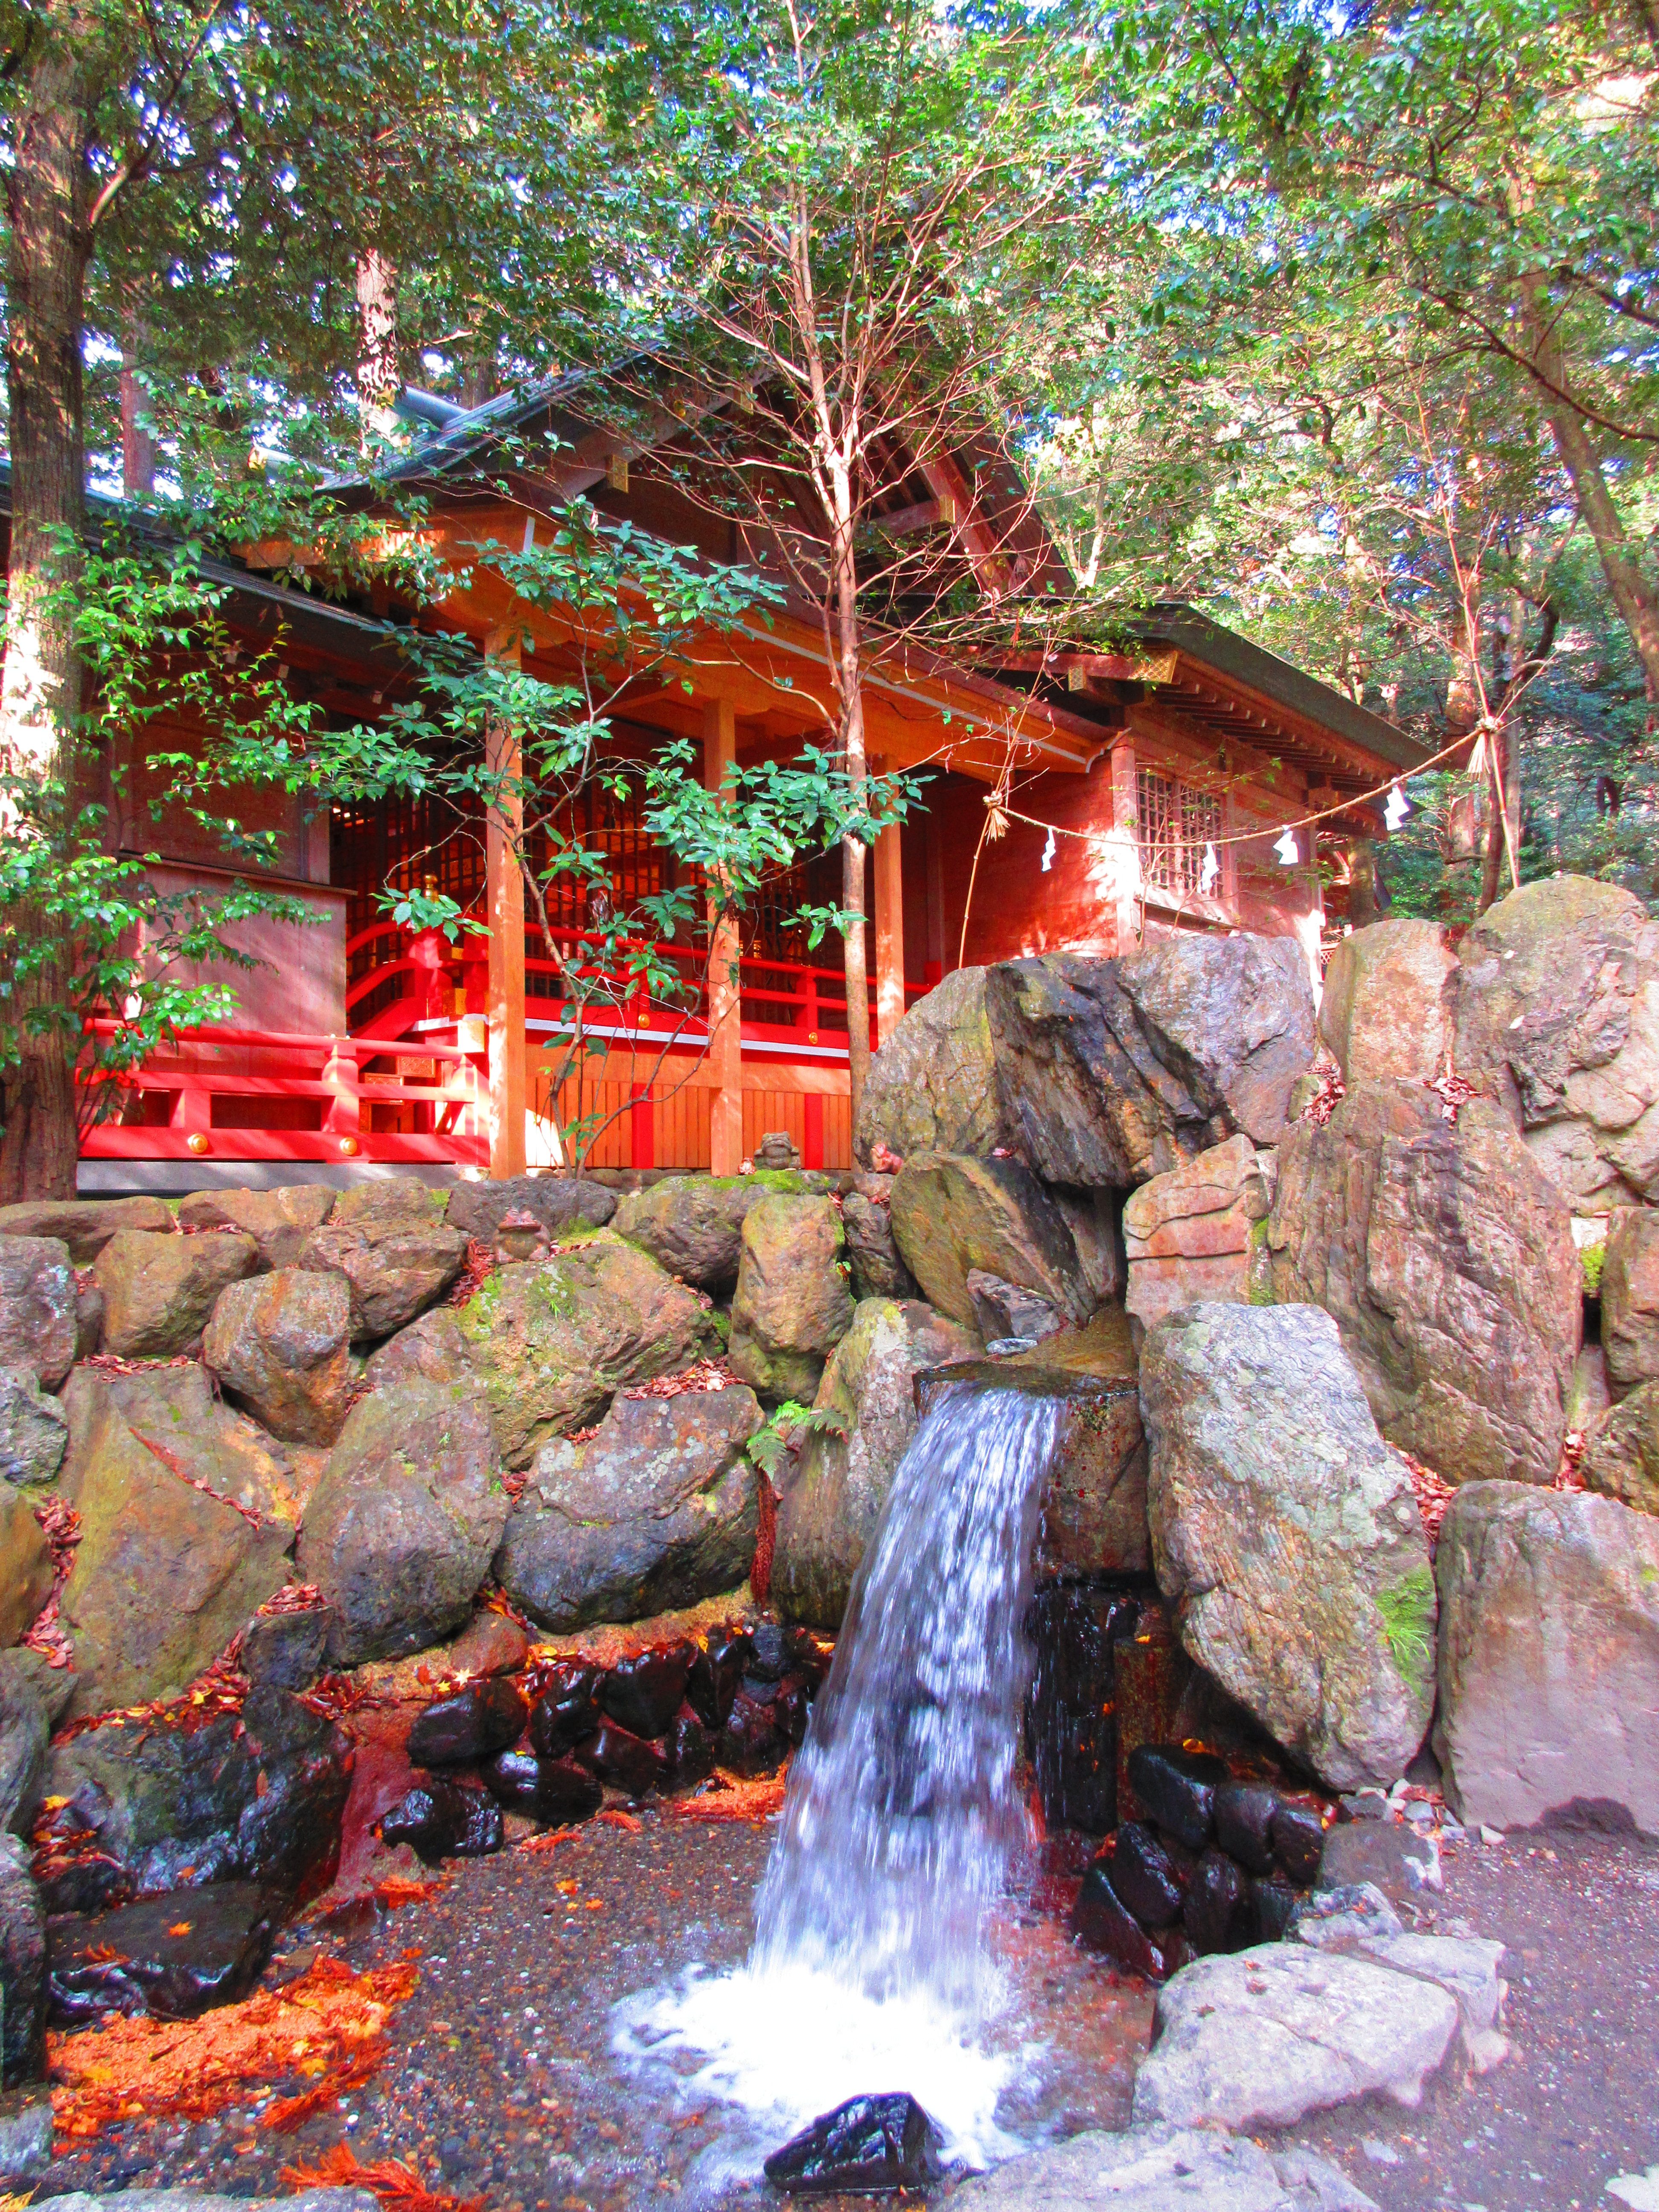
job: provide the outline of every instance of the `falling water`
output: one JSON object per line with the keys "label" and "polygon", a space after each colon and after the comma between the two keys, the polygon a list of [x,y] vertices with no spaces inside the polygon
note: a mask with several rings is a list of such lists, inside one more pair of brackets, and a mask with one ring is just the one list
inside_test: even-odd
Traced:
{"label": "falling water", "polygon": [[733,1976],[689,1978],[678,1990],[623,2009],[617,2050],[698,2056],[697,2091],[725,2097],[779,2126],[796,2124],[860,2092],[908,2087],[969,2157],[1000,2148],[992,2111],[1013,2063],[978,2043],[999,1986],[981,1937],[1024,1819],[1013,1783],[1018,1717],[1031,1660],[1021,1632],[1042,1492],[1062,1409],[1056,1400],[1007,1390],[955,1388],[937,1394],[896,1473],[885,1511],[854,1583],[832,1669],[792,1771],[780,1832],[757,1899],[757,1934],[746,1966]]}

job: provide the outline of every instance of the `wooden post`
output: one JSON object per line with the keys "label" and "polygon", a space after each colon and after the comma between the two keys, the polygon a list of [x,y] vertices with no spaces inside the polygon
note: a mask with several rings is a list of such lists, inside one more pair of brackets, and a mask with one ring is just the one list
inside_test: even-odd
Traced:
{"label": "wooden post", "polygon": [[878,1044],[888,1042],[905,1011],[905,962],[900,827],[893,823],[878,833],[874,848],[874,919],[877,981],[876,997]]}
{"label": "wooden post", "polygon": [[[710,1129],[711,1172],[720,1176],[738,1174],[743,1159],[741,1054],[741,1005],[738,933],[735,921],[728,917],[715,924],[711,948],[708,994],[709,1060],[718,1085],[711,1103]],[[704,702],[704,768],[706,788],[719,792],[736,757],[735,708],[729,698]]]}
{"label": "wooden post", "polygon": [[1112,828],[1110,842],[1115,850],[1115,954],[1126,954],[1138,949],[1141,921],[1138,896],[1141,878],[1139,846],[1138,787],[1135,749],[1131,738],[1113,744],[1110,753]]}
{"label": "wooden post", "polygon": [[[523,823],[522,799],[517,792],[504,793],[486,809],[486,896],[489,927],[487,1006],[489,1060],[489,1175],[496,1180],[520,1176],[526,1171],[525,969],[524,896],[520,854]],[[486,736],[487,763],[492,774],[516,780],[522,772],[519,748],[512,732],[494,723]],[[496,629],[485,637],[485,654],[519,665],[520,651],[517,632]]]}

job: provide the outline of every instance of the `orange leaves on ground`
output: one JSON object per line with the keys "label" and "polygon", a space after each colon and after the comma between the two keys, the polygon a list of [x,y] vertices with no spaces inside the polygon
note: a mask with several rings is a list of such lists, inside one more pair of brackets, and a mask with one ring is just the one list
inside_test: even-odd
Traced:
{"label": "orange leaves on ground", "polygon": [[1395,1446],[1397,1455],[1407,1465],[1431,1554],[1437,1544],[1441,1526],[1454,1494],[1454,1487],[1432,1468]]}
{"label": "orange leaves on ground", "polygon": [[257,1609],[261,1617],[284,1615],[314,1609],[325,1602],[321,1589],[315,1584],[301,1582],[290,1582],[277,1591]]}
{"label": "orange leaves on ground", "polygon": [[601,1822],[617,1827],[631,1833],[641,1832],[643,1824],[639,1818],[617,1808],[606,1808],[599,1814],[598,1818]]}
{"label": "orange leaves on ground", "polygon": [[782,1808],[787,1788],[787,1764],[775,1775],[748,1781],[721,1775],[719,1778],[723,1786],[699,1795],[670,1800],[668,1809],[671,1817],[709,1821],[759,1820]]}
{"label": "orange leaves on ground", "polygon": [[426,2189],[411,2163],[389,2159],[361,2163],[349,2144],[340,2143],[320,2154],[314,2160],[284,2166],[279,2178],[297,2191],[319,2187],[352,2187],[369,2191],[391,2212],[482,2212],[483,2199],[465,2199]]}
{"label": "orange leaves on ground", "polygon": [[738,1380],[723,1363],[714,1358],[697,1362],[680,1373],[659,1376],[642,1384],[628,1389],[621,1395],[630,1400],[672,1397],[689,1393],[712,1393],[732,1386]]}
{"label": "orange leaves on ground", "polygon": [[173,2023],[149,2018],[114,2019],[98,2028],[48,2037],[49,2069],[57,2130],[70,2138],[92,2137],[117,2120],[205,2117],[267,2085],[296,2075],[313,2080],[315,2087],[269,2107],[263,2117],[266,2126],[288,2127],[370,2076],[385,2057],[388,2020],[416,1985],[417,1969],[407,1960],[358,1974],[337,1960],[325,1958],[288,1985],[217,2008],[198,2020]]}
{"label": "orange leaves on ground", "polygon": [[58,1619],[59,1596],[72,1569],[75,1550],[82,1537],[80,1515],[63,1498],[53,1496],[31,1508],[48,1546],[53,1569],[53,1587],[41,1611],[22,1640],[24,1645],[46,1658],[53,1669],[65,1669],[72,1664],[72,1648]]}
{"label": "orange leaves on ground", "polygon": [[516,1847],[522,1853],[534,1853],[551,1850],[561,1844],[576,1836],[580,1832],[575,1826],[562,1826],[531,1836]]}

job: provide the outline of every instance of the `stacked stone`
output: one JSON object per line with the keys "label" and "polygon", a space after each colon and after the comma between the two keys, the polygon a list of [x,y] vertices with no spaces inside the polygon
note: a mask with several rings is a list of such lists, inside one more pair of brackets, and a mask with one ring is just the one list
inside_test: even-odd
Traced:
{"label": "stacked stone", "polygon": [[1207,1752],[1164,1743],[1138,1747],[1127,1758],[1127,1778],[1145,1817],[1124,1823],[1091,1864],[1079,1895],[1073,1922],[1079,1936],[1132,1972],[1162,1982],[1194,1956],[1239,1950],[1283,1936],[1300,1899],[1318,1879],[1324,1832],[1321,1812],[1311,1799],[1231,1775],[1222,1758]]}

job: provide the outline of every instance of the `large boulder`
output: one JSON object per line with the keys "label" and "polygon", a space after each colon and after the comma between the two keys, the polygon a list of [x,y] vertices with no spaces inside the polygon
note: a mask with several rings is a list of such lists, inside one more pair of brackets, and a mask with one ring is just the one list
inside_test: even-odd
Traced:
{"label": "large boulder", "polygon": [[1475,1100],[1447,1121],[1433,1093],[1414,1085],[1355,1085],[1323,1126],[1298,1122],[1280,1152],[1278,1184],[1268,1232],[1273,1293],[1281,1303],[1308,1301],[1332,1313],[1383,1435],[1455,1481],[1510,1476],[1549,1482],[1558,1468],[1582,1323],[1582,1275],[1565,1207],[1498,1107]]}
{"label": "large boulder", "polygon": [[1291,1753],[1334,1789],[1395,1781],[1419,1747],[1432,1711],[1436,1600],[1426,1540],[1407,1468],[1382,1440],[1331,1317],[1314,1309],[1198,1304],[1149,1330],[1140,1358],[1140,1396],[1151,1445],[1148,1510],[1157,1573],[1186,1650]]}
{"label": "large boulder", "polygon": [[381,1345],[367,1360],[363,1376],[371,1388],[379,1389],[413,1375],[443,1384],[460,1382],[472,1372],[472,1350],[458,1311],[447,1307],[431,1309]]}
{"label": "large boulder", "polygon": [[125,1358],[168,1358],[191,1350],[200,1337],[222,1293],[230,1284],[251,1273],[258,1262],[254,1238],[239,1232],[216,1231],[188,1236],[124,1230],[108,1242],[94,1263],[94,1276],[104,1299],[103,1341],[106,1350]]}
{"label": "large boulder", "polygon": [[1603,1415],[1590,1436],[1579,1468],[1586,1489],[1615,1498],[1636,1510],[1659,1516],[1659,1381],[1644,1382]]}
{"label": "large boulder", "polygon": [[55,1577],[50,1549],[34,1515],[23,1496],[15,1489],[0,1486],[0,1650],[16,1643],[30,1628],[51,1593]]}
{"label": "large boulder", "polygon": [[645,1254],[606,1229],[548,1262],[506,1266],[494,1272],[460,1313],[461,1331],[484,1394],[501,1456],[511,1468],[526,1466],[538,1445],[562,1431],[590,1424],[602,1413],[617,1389],[682,1370],[717,1347],[705,1298],[674,1280]]}
{"label": "large boulder", "polygon": [[617,1233],[640,1247],[670,1273],[713,1291],[729,1291],[737,1280],[740,1260],[743,1224],[751,1206],[769,1191],[801,1192],[805,1187],[799,1175],[773,1172],[732,1177],[692,1175],[671,1176],[647,1189],[624,1196],[617,1204],[612,1224]]}
{"label": "large boulder", "polygon": [[445,1197],[410,1180],[363,1184],[340,1194],[327,1220],[305,1239],[297,1264],[305,1270],[343,1274],[350,1286],[353,1339],[369,1341],[392,1335],[430,1306],[451,1287],[467,1260],[467,1237],[444,1220]]}
{"label": "large boulder", "polygon": [[1126,1189],[1242,1131],[1261,1144],[1277,1144],[1285,1129],[1291,1087],[1315,1057],[1314,1005],[1306,962],[1295,939],[1181,934],[1152,940],[1135,954],[1105,961],[1063,953],[1002,963],[988,974],[985,996],[1000,1094],[1018,1149],[1048,1182]]}
{"label": "large boulder", "polygon": [[196,1678],[252,1614],[286,1580],[292,1528],[253,1521],[234,1505],[198,1487],[135,1434],[103,1378],[77,1378],[71,1408],[71,1445],[61,1488],[81,1517],[81,1538],[59,1602],[59,1619],[74,1647],[76,1689],[70,1710],[76,1717],[175,1694]]}
{"label": "large boulder", "polygon": [[758,1475],[744,1449],[765,1419],[751,1390],[729,1386],[714,1392],[686,1391],[671,1397],[617,1397],[592,1439],[580,1444],[557,1439],[538,1451],[527,1485],[508,1522],[496,1560],[496,1575],[507,1595],[544,1628],[562,1634],[595,1621],[635,1620],[732,1589],[749,1571],[758,1527]]}
{"label": "large boulder", "polygon": [[1253,2142],[1212,2127],[1182,2129],[1154,2124],[1113,2132],[1091,2129],[1053,2147],[1018,2155],[951,2192],[952,2212],[1377,2212],[1376,2206],[1324,2159],[1300,2148],[1266,2151]]}
{"label": "large boulder", "polygon": [[1609,1218],[1600,1284],[1602,1346],[1609,1388],[1616,1397],[1659,1376],[1659,1214],[1643,1208],[1620,1206]]}
{"label": "large boulder", "polygon": [[37,1389],[32,1368],[0,1365],[0,1480],[18,1485],[33,1485],[49,1481],[57,1474],[64,1454],[68,1431],[67,1418],[58,1399]]}
{"label": "large boulder", "polygon": [[1019,1160],[922,1152],[913,1155],[895,1182],[890,1203],[893,1235],[900,1253],[928,1302],[965,1328],[977,1326],[968,1275],[975,1271],[1039,1297],[1064,1320],[1080,1325],[1098,1303],[1080,1264],[1073,1235],[1058,1203]]}
{"label": "large boulder", "polygon": [[66,1704],[73,1684],[64,1672],[52,1668],[44,1656],[28,1649],[0,1650],[0,1829],[28,1834],[44,1790],[48,1744],[55,1720]]}
{"label": "large boulder", "polygon": [[836,1208],[829,1198],[768,1193],[750,1209],[744,1221],[728,1357],[732,1371],[755,1389],[775,1398],[809,1401],[816,1392],[826,1360],[852,1323],[854,1306],[842,1263],[844,1237]]}
{"label": "large boulder", "polygon": [[297,1555],[301,1577],[317,1585],[335,1613],[329,1641],[331,1657],[344,1665],[423,1649],[452,1632],[465,1620],[505,1528],[509,1504],[487,1411],[476,1393],[412,1378],[374,1393],[354,1406],[307,1510]]}
{"label": "large boulder", "polygon": [[67,1245],[60,1239],[14,1235],[0,1237],[0,1366],[22,1370],[47,1389],[56,1390],[66,1377],[76,1352],[76,1305],[75,1281]]}
{"label": "large boulder", "polygon": [[1242,1134],[1138,1187],[1124,1203],[1122,1226],[1127,1267],[1127,1309],[1148,1326],[1183,1306],[1198,1301],[1244,1303],[1248,1300],[1250,1251],[1270,1208],[1254,1141]]}
{"label": "large boulder", "polygon": [[875,1168],[877,1149],[882,1146],[902,1160],[918,1152],[947,1152],[987,1156],[1012,1137],[1000,1103],[986,1005],[986,969],[972,967],[954,969],[906,1013],[872,1060],[862,1097],[854,1142],[854,1157],[861,1167]]}
{"label": "large boulder", "polygon": [[842,1196],[842,1214],[854,1300],[875,1297],[903,1300],[915,1297],[918,1287],[899,1253],[891,1226],[890,1203],[895,1178],[890,1175],[858,1173],[854,1176],[854,1187]]}
{"label": "large boulder", "polygon": [[1638,896],[1614,884],[1564,875],[1528,884],[1488,909],[1462,940],[1455,1015],[1455,1063],[1458,1072],[1492,1092],[1526,1137],[1528,1149],[1577,1212],[1591,1212],[1659,1196],[1659,927]]}
{"label": "large boulder", "polygon": [[160,1197],[137,1195],[119,1199],[27,1201],[0,1208],[0,1235],[62,1240],[67,1246],[71,1261],[77,1267],[91,1264],[112,1237],[125,1228],[172,1234],[176,1225],[173,1212]]}
{"label": "large boulder", "polygon": [[1450,1042],[1456,959],[1441,925],[1426,920],[1404,919],[1376,921],[1340,939],[1326,972],[1318,1018],[1319,1037],[1336,1059],[1347,1084],[1402,1079],[1427,1081],[1440,1073]]}
{"label": "large boulder", "polygon": [[47,1936],[46,1917],[42,1899],[31,1875],[28,1850],[17,1837],[0,1832],[0,2087],[35,2079],[44,2069]]}
{"label": "large boulder", "polygon": [[771,1583],[774,1598],[786,1616],[825,1630],[839,1628],[852,1581],[884,1510],[895,1472],[918,1426],[915,1381],[918,1372],[971,1356],[979,1347],[973,1335],[925,1304],[878,1297],[863,1300],[824,1370],[813,1405],[817,1418],[789,1470],[781,1475]]}
{"label": "large boulder", "polygon": [[328,1879],[339,1846],[341,1818],[350,1784],[352,1746],[344,1732],[283,1690],[255,1687],[240,1716],[223,1713],[195,1728],[152,1719],[141,1727],[124,1725],[120,1716],[53,1746],[46,1769],[49,1814],[46,1888],[53,1911],[92,1911],[127,1898],[230,1881],[252,1881],[288,1894]]}
{"label": "large boulder", "polygon": [[185,1231],[228,1230],[252,1236],[255,1242],[258,1268],[269,1271],[295,1267],[307,1237],[330,1217],[337,1199],[334,1188],[322,1184],[297,1184],[265,1190],[239,1188],[191,1193],[179,1202],[179,1226]]}
{"label": "large boulder", "polygon": [[64,1469],[66,1487],[77,1484],[89,1453],[101,1448],[108,1408],[179,1480],[197,1486],[266,1522],[286,1524],[291,1537],[315,1477],[314,1455],[280,1443],[217,1395],[210,1376],[200,1364],[168,1364],[107,1374],[78,1367],[63,1395],[71,1434]]}
{"label": "large boulder", "polygon": [[263,1426],[277,1437],[306,1444],[327,1445],[336,1441],[349,1410],[356,1382],[350,1356],[351,1296],[345,1277],[286,1267],[228,1287],[218,1301],[203,1340],[202,1362]]}
{"label": "large boulder", "polygon": [[1436,1563],[1440,1595],[1439,1714],[1434,1737],[1449,1801],[1464,1820],[1503,1827],[1534,1826],[1553,1814],[1580,1815],[1659,1836],[1659,1520],[1606,1498],[1495,1480],[1460,1489],[1443,1523]]}
{"label": "large boulder", "polygon": [[511,1210],[532,1212],[555,1239],[583,1226],[601,1227],[611,1219],[618,1206],[616,1194],[599,1183],[558,1176],[527,1176],[456,1184],[449,1193],[446,1219],[450,1227],[489,1246],[493,1246],[503,1216]]}

